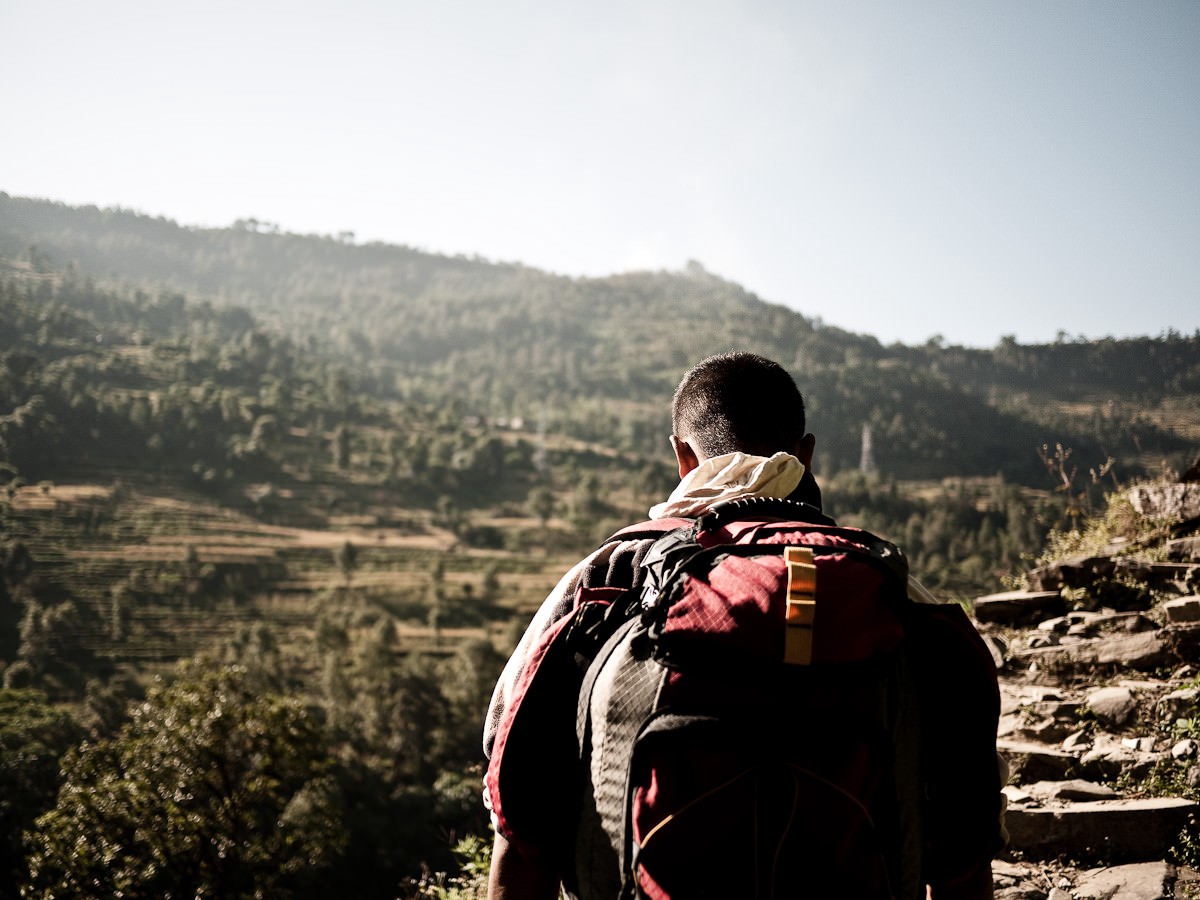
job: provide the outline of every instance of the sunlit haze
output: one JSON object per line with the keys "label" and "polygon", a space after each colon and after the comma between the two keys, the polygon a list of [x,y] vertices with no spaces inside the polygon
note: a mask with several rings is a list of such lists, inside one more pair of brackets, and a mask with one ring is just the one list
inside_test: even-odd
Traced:
{"label": "sunlit haze", "polygon": [[355,232],[356,238],[523,263],[562,274],[598,276],[634,269],[680,270],[692,259],[766,300],[883,341],[920,343],[939,333],[947,342],[992,347],[1005,334],[1027,343],[1070,337],[1150,335],[1200,329],[1200,2],[791,2],[423,3],[352,0],[340,3],[0,0],[0,103],[6,127],[0,146],[0,189],[14,195],[131,209],[198,226],[225,226],[251,216],[299,233]]}

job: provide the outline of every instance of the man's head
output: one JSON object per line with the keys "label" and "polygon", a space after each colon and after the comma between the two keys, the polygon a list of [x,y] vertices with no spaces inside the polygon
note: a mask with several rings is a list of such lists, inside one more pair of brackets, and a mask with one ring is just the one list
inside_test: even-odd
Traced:
{"label": "man's head", "polygon": [[672,408],[673,443],[683,475],[703,459],[738,451],[765,457],[781,451],[794,455],[810,466],[814,440],[805,430],[805,412],[802,397],[789,373],[776,363],[755,354],[736,352],[711,357],[700,362],[684,376],[675,392]]}

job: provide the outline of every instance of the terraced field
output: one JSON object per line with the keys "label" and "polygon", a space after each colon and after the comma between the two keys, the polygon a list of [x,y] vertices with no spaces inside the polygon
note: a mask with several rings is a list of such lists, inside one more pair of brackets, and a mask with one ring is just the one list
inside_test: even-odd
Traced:
{"label": "terraced field", "polygon": [[[220,655],[229,642],[260,622],[269,626],[282,654],[308,659],[319,617],[334,616],[351,630],[366,630],[386,615],[392,620],[398,652],[448,653],[465,640],[488,639],[500,646],[509,639],[511,621],[531,612],[572,559],[547,556],[532,558],[504,551],[465,547],[453,533],[432,523],[430,514],[393,508],[383,514],[331,516],[326,528],[296,527],[265,522],[201,497],[159,492],[154,485],[112,484],[47,484],[19,487],[9,495],[1,519],[8,538],[28,550],[30,574],[43,594],[72,601],[77,610],[77,646],[117,670],[143,677],[199,652]],[[492,525],[528,528],[536,523],[515,520]]]}

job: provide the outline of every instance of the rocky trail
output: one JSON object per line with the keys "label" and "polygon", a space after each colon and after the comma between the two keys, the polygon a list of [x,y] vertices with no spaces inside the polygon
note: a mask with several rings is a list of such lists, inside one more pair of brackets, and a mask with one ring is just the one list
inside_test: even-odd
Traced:
{"label": "rocky trail", "polygon": [[992,866],[996,896],[1002,900],[1156,900],[1160,898],[1200,898],[1200,715],[1200,535],[1200,482],[1137,487],[1123,499],[1156,539],[1112,537],[1103,551],[1063,559],[1027,574],[1027,589],[977,598],[974,607],[975,620],[996,661],[1002,686],[998,746],[1010,766],[1006,819],[1010,846]]}

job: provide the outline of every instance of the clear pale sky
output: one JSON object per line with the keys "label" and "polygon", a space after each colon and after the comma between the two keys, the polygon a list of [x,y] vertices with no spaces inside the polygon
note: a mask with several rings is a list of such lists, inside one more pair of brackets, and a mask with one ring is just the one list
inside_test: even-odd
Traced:
{"label": "clear pale sky", "polygon": [[1072,337],[1151,335],[1200,329],[1200,3],[1195,0],[996,0],[992,2],[736,2],[613,0],[592,3],[369,0],[150,2],[146,0],[0,0],[0,191],[73,203],[119,206],[202,227],[254,216],[298,233],[336,233],[529,265],[569,275],[604,275],[632,269],[682,269],[689,259],[769,300],[882,341],[918,343],[940,333],[947,342],[990,347],[1008,333],[1025,343]]}

